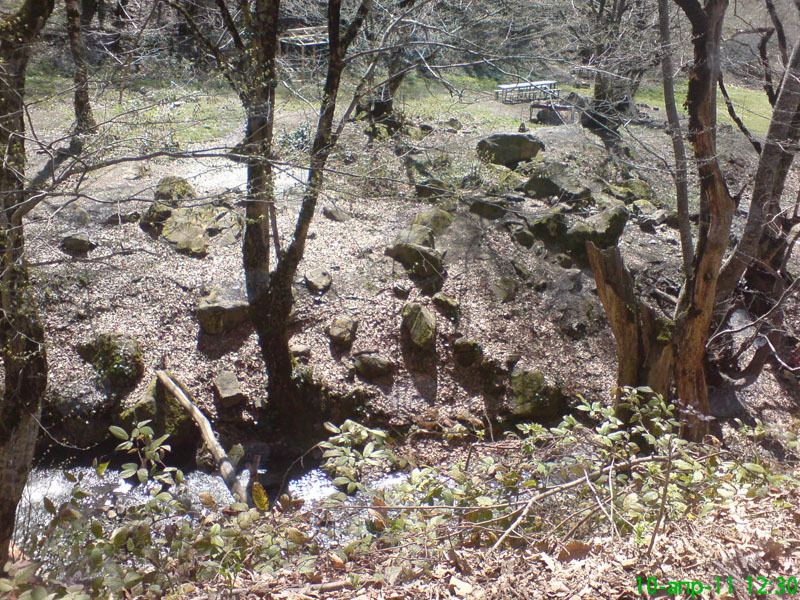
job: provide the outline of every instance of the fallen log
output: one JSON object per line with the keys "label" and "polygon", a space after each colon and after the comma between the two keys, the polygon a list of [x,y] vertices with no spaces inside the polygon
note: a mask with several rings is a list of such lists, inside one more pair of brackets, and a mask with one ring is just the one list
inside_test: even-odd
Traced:
{"label": "fallen log", "polygon": [[[210,422],[198,407],[194,403],[190,393],[179,381],[166,371],[160,370],[155,373],[158,379],[192,417],[199,429],[206,445],[210,449],[220,475],[233,496],[238,500],[252,506],[252,497],[248,490],[249,486],[244,486],[237,475],[237,471],[224,449],[217,440]],[[254,481],[258,465],[254,465],[256,469],[250,468],[250,486]]]}

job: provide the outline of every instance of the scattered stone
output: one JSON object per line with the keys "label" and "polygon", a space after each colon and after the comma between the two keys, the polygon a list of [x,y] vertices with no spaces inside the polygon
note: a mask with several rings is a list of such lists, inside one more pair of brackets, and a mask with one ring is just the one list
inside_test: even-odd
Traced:
{"label": "scattered stone", "polygon": [[513,232],[512,236],[514,240],[522,246],[526,248],[530,248],[535,241],[535,237],[531,230],[526,227],[522,227],[524,228],[519,228]]}
{"label": "scattered stone", "polygon": [[441,292],[437,292],[432,298],[433,304],[441,311],[444,316],[454,323],[457,323],[460,315],[460,305],[455,299]]}
{"label": "scattered stone", "polygon": [[432,228],[418,224],[412,224],[409,228],[401,231],[396,238],[394,244],[411,244],[421,246],[428,248],[434,248],[434,234]]}
{"label": "scattered stone", "polygon": [[644,199],[640,199],[633,202],[632,206],[635,214],[639,215],[648,216],[652,215],[658,211],[657,207],[653,205],[650,201]]}
{"label": "scattered stone", "polygon": [[121,392],[133,388],[139,381],[144,373],[144,362],[141,348],[139,342],[130,335],[119,333],[106,333],[99,335],[89,342],[80,344],[76,348],[78,353],[83,359],[92,364],[100,377],[102,384],[112,392]]}
{"label": "scattered stone", "polygon": [[536,117],[537,121],[540,125],[552,126],[559,126],[565,124],[563,119],[557,111],[549,107],[538,110]]}
{"label": "scattered stone", "polygon": [[389,375],[396,368],[393,362],[379,355],[373,351],[366,351],[355,354],[354,367],[356,372],[359,376],[368,381]]}
{"label": "scattered stone", "polygon": [[558,265],[565,269],[570,269],[574,264],[573,260],[569,255],[564,253],[561,253],[557,255],[556,254],[555,259]]}
{"label": "scattered stone", "polygon": [[457,364],[463,367],[468,367],[482,360],[483,356],[483,349],[481,344],[474,340],[463,337],[456,340],[453,345],[454,358]]}
{"label": "scattered stone", "polygon": [[246,400],[246,397],[242,394],[237,374],[231,371],[223,371],[213,379],[215,391],[220,401],[220,405],[224,408],[229,408],[240,404]]}
{"label": "scattered stone", "polygon": [[405,285],[400,283],[396,283],[393,287],[393,292],[394,296],[400,299],[405,299],[409,297],[410,293],[410,288]]}
{"label": "scattered stone", "polygon": [[305,273],[305,282],[308,289],[313,293],[324,294],[332,286],[332,277],[328,271],[322,268],[317,268]]}
{"label": "scattered stone", "polygon": [[408,335],[411,342],[417,349],[424,351],[432,351],[435,349],[436,331],[436,323],[434,314],[426,307],[416,302],[412,302],[405,305],[402,311],[402,327]]}
{"label": "scattered stone", "polygon": [[522,263],[515,259],[511,259],[510,263],[518,277],[523,280],[527,280],[531,278],[531,273]]}
{"label": "scattered stone", "polygon": [[553,419],[559,415],[563,406],[562,396],[558,388],[548,385],[543,374],[537,370],[526,369],[516,365],[510,375],[512,413],[518,417],[541,419]]}
{"label": "scattered stone", "polygon": [[579,256],[583,256],[585,252],[585,242],[591,241],[600,248],[607,248],[616,244],[623,232],[629,216],[628,212],[624,206],[605,210],[583,221],[577,222],[565,233],[564,245]]}
{"label": "scattered stone", "polygon": [[464,128],[462,124],[458,119],[454,117],[449,119],[448,119],[445,124],[449,127],[457,131],[459,131]]}
{"label": "scattered stone", "polygon": [[604,188],[605,191],[615,197],[627,204],[630,204],[640,199],[651,201],[654,196],[653,190],[649,183],[639,179],[630,179],[618,185],[607,183]]}
{"label": "scattered stone", "polygon": [[472,202],[470,206],[470,212],[487,219],[492,220],[500,218],[506,214],[506,208],[495,202],[480,199]]}
{"label": "scattered stone", "polygon": [[335,222],[346,222],[352,218],[347,212],[335,207],[327,207],[327,206],[323,208],[323,215],[327,218]]}
{"label": "scattered stone", "polygon": [[335,318],[329,327],[327,332],[332,344],[339,349],[346,350],[350,348],[354,342],[358,325],[358,321],[347,315],[343,315]]}
{"label": "scattered stone", "polygon": [[448,192],[447,186],[441,180],[433,178],[426,178],[415,184],[415,193],[418,198],[423,198],[427,199],[440,197]]}
{"label": "scattered stone", "polygon": [[248,303],[239,289],[224,290],[216,287],[208,295],[201,299],[196,312],[196,317],[202,331],[210,335],[217,335],[229,331],[240,324],[249,320]]}
{"label": "scattered stone", "polygon": [[565,202],[574,206],[587,206],[592,204],[592,193],[590,189],[577,183],[573,177],[569,175],[565,166],[557,163],[551,163],[546,165],[542,165],[535,168],[526,183],[521,187],[521,191],[534,198],[541,199],[558,198],[558,202]]}
{"label": "scattered stone", "polygon": [[311,354],[311,349],[309,346],[301,344],[292,344],[289,349],[292,355],[297,358],[310,358]]}
{"label": "scattered stone", "polygon": [[516,282],[512,279],[508,277],[501,277],[494,283],[490,287],[492,293],[499,302],[505,303],[512,302],[516,296]]}
{"label": "scattered stone", "polygon": [[439,208],[431,208],[416,215],[412,221],[412,225],[420,225],[430,228],[434,236],[440,235],[453,221],[453,216],[446,211]]}
{"label": "scattered stone", "polygon": [[197,198],[197,193],[194,187],[184,178],[177,176],[167,176],[158,181],[154,194],[154,198],[156,202],[160,202],[172,207],[176,207],[183,200],[192,199]]}
{"label": "scattered stone", "polygon": [[553,207],[537,213],[528,219],[530,229],[534,235],[541,239],[550,240],[556,240],[567,231],[567,223],[563,205],[557,205]]}
{"label": "scattered stone", "polygon": [[138,222],[141,218],[141,214],[137,211],[132,211],[124,214],[115,214],[110,216],[103,221],[103,224],[109,226],[116,226],[121,224],[134,223]]}
{"label": "scattered stone", "polygon": [[89,239],[88,235],[83,233],[78,233],[65,236],[61,241],[60,246],[62,251],[70,255],[82,255],[87,253],[96,248],[98,246]]}
{"label": "scattered stone", "polygon": [[505,368],[498,359],[491,357],[486,357],[481,362],[479,366],[479,370],[483,377],[484,381],[484,392],[493,395],[500,395],[506,390],[503,382],[506,372]]}
{"label": "scattered stone", "polygon": [[544,148],[544,144],[531,134],[518,134],[495,134],[480,140],[477,145],[477,154],[482,161],[514,168],[521,162],[531,160]]}
{"label": "scattered stone", "polygon": [[400,262],[414,277],[423,278],[434,276],[442,277],[444,272],[442,261],[442,254],[431,248],[416,244],[404,242],[397,242],[386,249],[385,254]]}

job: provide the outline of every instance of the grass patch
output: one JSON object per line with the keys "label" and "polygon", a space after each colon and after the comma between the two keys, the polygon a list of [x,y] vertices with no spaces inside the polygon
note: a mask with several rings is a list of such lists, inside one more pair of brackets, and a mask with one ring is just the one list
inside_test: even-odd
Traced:
{"label": "grass patch", "polygon": [[[772,113],[772,109],[763,90],[756,90],[734,85],[726,85],[727,89],[736,112],[748,129],[755,135],[766,135]],[[636,96],[636,101],[646,103],[663,111],[665,107],[662,86],[642,86]],[[687,80],[676,80],[675,85],[676,100],[680,112],[687,115],[683,106],[686,100],[688,84]],[[722,96],[718,93],[717,119],[719,123],[728,124],[736,127],[729,115]]]}

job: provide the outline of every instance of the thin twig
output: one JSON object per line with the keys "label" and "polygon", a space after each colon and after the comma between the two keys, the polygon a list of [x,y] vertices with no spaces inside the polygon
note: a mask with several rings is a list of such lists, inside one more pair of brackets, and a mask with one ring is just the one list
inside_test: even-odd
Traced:
{"label": "thin twig", "polygon": [[666,466],[665,480],[662,494],[661,505],[658,518],[654,527],[648,549],[645,556],[649,559],[649,558],[653,549],[656,537],[661,523],[665,515],[666,509],[668,490],[670,479],[672,463],[672,439],[670,438],[668,442],[667,467]]}

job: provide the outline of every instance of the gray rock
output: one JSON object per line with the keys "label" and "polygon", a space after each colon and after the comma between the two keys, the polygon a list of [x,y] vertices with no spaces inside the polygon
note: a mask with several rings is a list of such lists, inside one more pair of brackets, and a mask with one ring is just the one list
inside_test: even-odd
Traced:
{"label": "gray rock", "polygon": [[627,209],[621,206],[605,210],[583,221],[576,222],[566,233],[564,240],[565,246],[580,256],[585,255],[585,242],[590,241],[600,248],[605,248],[615,245],[623,232],[629,216]]}
{"label": "gray rock", "polygon": [[512,302],[516,296],[516,282],[512,279],[508,277],[501,277],[494,283],[489,288],[497,300],[503,303]]}
{"label": "gray rock", "polygon": [[432,298],[433,304],[441,311],[444,316],[454,323],[458,322],[460,314],[460,305],[455,299],[441,292],[437,292]]}
{"label": "gray rock", "polygon": [[389,375],[394,371],[395,367],[394,363],[372,351],[361,352],[355,355],[354,366],[356,372],[359,376],[368,381]]}
{"label": "gray rock", "polygon": [[394,244],[400,244],[404,243],[422,246],[429,248],[434,248],[434,234],[432,228],[418,224],[412,224],[409,228],[401,231],[396,238]]}
{"label": "gray rock", "polygon": [[399,262],[413,275],[420,278],[435,276],[441,276],[444,272],[441,253],[433,249],[412,243],[398,242],[386,249],[385,254],[393,258]]}
{"label": "gray rock", "polygon": [[358,321],[347,315],[343,315],[335,318],[329,327],[327,332],[333,345],[340,349],[349,349],[354,342],[358,325]]}
{"label": "gray rock", "polygon": [[397,283],[392,287],[394,296],[400,299],[405,299],[409,297],[411,291],[409,287],[401,283]]}
{"label": "gray rock", "polygon": [[547,384],[544,376],[540,371],[522,368],[518,365],[514,367],[510,377],[511,391],[511,412],[518,417],[541,419],[552,419],[559,415],[563,406],[563,398],[559,389]]}
{"label": "gray rock", "polygon": [[215,288],[205,297],[201,300],[196,312],[196,317],[202,331],[210,335],[217,335],[231,330],[240,324],[249,320],[248,303],[240,290]]}
{"label": "gray rock", "polygon": [[549,240],[556,240],[567,231],[567,220],[564,211],[564,207],[559,204],[553,207],[537,213],[533,216],[529,218],[529,223],[530,229],[534,235],[540,239]]}
{"label": "gray rock", "polygon": [[449,190],[445,184],[441,180],[434,178],[426,178],[415,184],[415,193],[418,198],[436,198],[447,194]]}
{"label": "gray rock", "polygon": [[644,199],[640,199],[632,202],[633,209],[635,214],[639,215],[648,216],[652,215],[658,211],[657,207],[653,205],[650,201]]}
{"label": "gray rock", "polygon": [[555,126],[563,125],[564,121],[560,114],[554,109],[547,107],[538,111],[536,117],[538,123],[542,125]]}
{"label": "gray rock", "polygon": [[347,222],[352,217],[347,213],[339,208],[333,207],[327,207],[327,206],[323,208],[323,215],[327,218],[335,222]]}
{"label": "gray rock", "polygon": [[539,166],[532,173],[527,181],[520,189],[531,197],[541,199],[557,198],[559,202],[566,202],[571,205],[584,206],[590,205],[592,201],[592,192],[589,188],[574,180],[574,176],[569,173],[564,165],[553,163]]}
{"label": "gray rock", "polygon": [[500,218],[506,214],[506,208],[495,201],[481,200],[480,199],[472,202],[470,206],[470,212],[484,218],[492,220]]}
{"label": "gray rock", "polygon": [[495,134],[480,140],[477,145],[477,153],[479,158],[486,162],[506,166],[513,169],[521,162],[531,160],[544,148],[544,144],[531,134],[517,134]]}
{"label": "gray rock", "polygon": [[305,273],[305,282],[308,289],[313,293],[324,294],[332,286],[332,277],[328,271],[322,268],[317,268]]}
{"label": "gray rock", "polygon": [[289,349],[292,355],[297,358],[309,358],[311,355],[311,349],[309,346],[302,344],[292,344]]}
{"label": "gray rock", "polygon": [[213,381],[216,394],[220,401],[220,405],[224,408],[229,408],[242,403],[247,398],[242,394],[237,374],[231,371],[224,371],[215,377]]}
{"label": "gray rock", "polygon": [[514,231],[512,235],[513,239],[522,246],[526,248],[531,248],[536,239],[532,231],[526,227],[522,227]]}
{"label": "gray rock", "polygon": [[456,118],[454,117],[446,121],[445,123],[448,127],[457,131],[460,131],[463,127],[462,123]]}
{"label": "gray rock", "polygon": [[104,441],[109,437],[108,427],[113,424],[113,417],[119,409],[119,403],[112,397],[110,402],[108,396],[100,390],[89,380],[76,381],[66,390],[51,391],[51,396],[46,398],[43,406],[42,421],[48,432],[48,440],[51,435],[55,440],[83,448],[88,448]]}
{"label": "gray rock", "polygon": [[184,178],[177,176],[165,176],[157,184],[154,194],[154,200],[165,204],[174,207],[179,205],[180,201],[184,200],[197,198],[197,193],[194,187]]}
{"label": "gray rock", "polygon": [[416,215],[412,221],[412,225],[421,225],[430,228],[435,236],[439,235],[443,231],[453,222],[453,216],[449,213],[439,208],[432,208]]}
{"label": "gray rock", "polygon": [[408,335],[410,341],[418,350],[427,351],[433,351],[435,348],[436,334],[436,322],[434,314],[426,307],[421,304],[414,302],[406,304],[403,308],[402,313],[402,328]]}
{"label": "gray rock", "polygon": [[463,337],[456,340],[453,346],[454,358],[457,364],[463,367],[468,367],[482,360],[483,356],[483,349],[481,344],[474,340]]}
{"label": "gray rock", "polygon": [[83,233],[78,233],[65,236],[61,241],[60,246],[61,250],[70,255],[80,255],[85,254],[96,248],[97,245],[89,239],[88,235]]}
{"label": "gray rock", "polygon": [[104,225],[113,226],[129,223],[136,223],[141,219],[141,215],[137,210],[122,214],[114,214],[106,218],[103,222]]}

